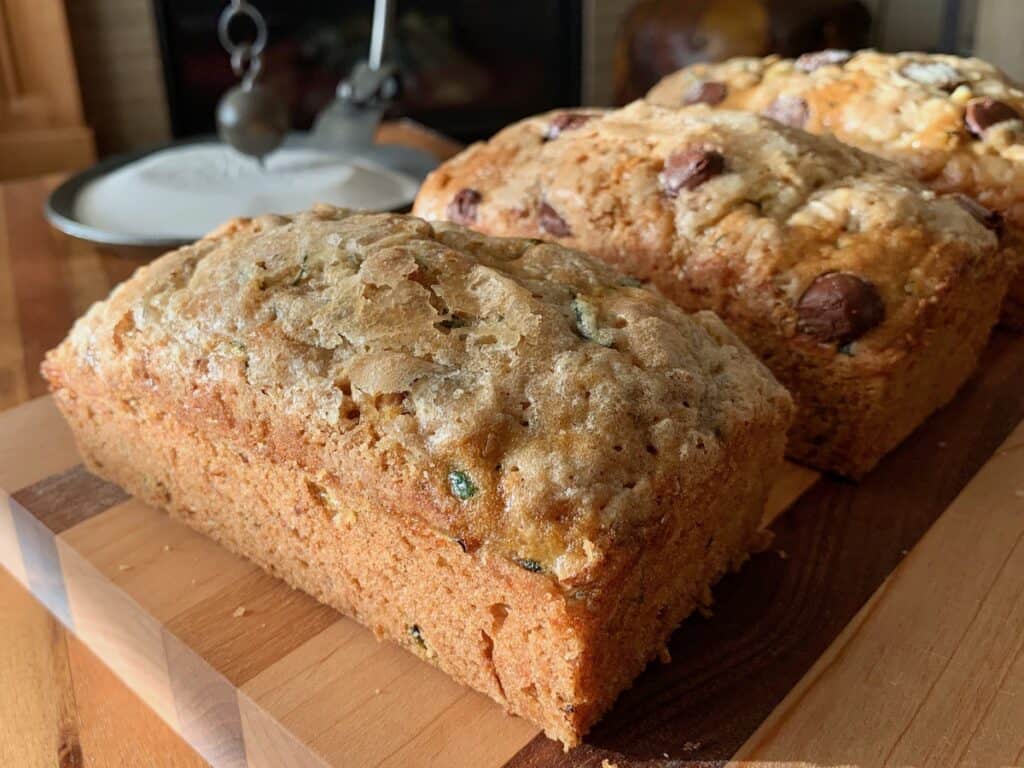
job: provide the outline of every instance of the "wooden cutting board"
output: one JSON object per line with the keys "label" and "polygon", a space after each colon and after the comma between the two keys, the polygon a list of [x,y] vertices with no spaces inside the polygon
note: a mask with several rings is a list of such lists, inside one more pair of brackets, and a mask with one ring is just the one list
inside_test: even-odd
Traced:
{"label": "wooden cutting board", "polygon": [[0,562],[214,766],[603,766],[704,765],[739,760],[840,764],[1024,765],[1024,425],[1007,437],[1024,413],[1024,339],[998,334],[987,352],[982,374],[860,485],[789,467],[779,479],[767,516],[774,519],[775,545],[718,586],[714,616],[690,618],[672,638],[672,663],[651,665],[580,748],[567,754],[531,727],[397,647],[376,642],[369,632],[85,471],[64,425],[48,397],[0,415]]}

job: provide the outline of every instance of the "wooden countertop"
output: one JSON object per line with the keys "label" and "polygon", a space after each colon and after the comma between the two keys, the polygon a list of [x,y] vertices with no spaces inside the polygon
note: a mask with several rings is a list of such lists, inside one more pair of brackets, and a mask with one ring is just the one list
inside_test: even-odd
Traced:
{"label": "wooden countertop", "polygon": [[[859,485],[824,476],[774,525],[776,555],[761,554],[716,593],[715,616],[673,639],[673,654],[680,662],[654,670],[629,691],[584,747],[567,754],[544,737],[533,738],[505,766],[596,768],[610,755],[609,765],[723,765],[729,758],[755,765],[929,765],[1020,766],[1024,764],[1024,429],[1024,337],[996,333],[975,375],[952,404],[932,418]],[[0,568],[0,766],[200,766],[204,761]],[[79,314],[139,265],[53,233],[41,216],[41,205],[57,178],[0,185],[0,411],[45,392],[37,367],[45,351],[59,341]],[[455,145],[399,125],[390,135],[449,155]],[[14,462],[23,444],[8,442],[6,460]],[[709,762],[693,763],[691,754],[708,755]],[[710,736],[718,743],[689,742]]]}
{"label": "wooden countertop", "polygon": [[[146,768],[206,766],[204,761],[8,574],[0,567],[0,721],[0,766],[90,768],[140,766],[140,755],[146,755]],[[38,371],[44,353],[62,339],[75,319],[146,260],[115,255],[63,236],[49,227],[42,214],[45,198],[63,177],[55,176],[0,184],[0,412],[47,391]],[[380,141],[420,147],[443,159],[457,152],[460,145],[412,124],[400,122],[381,126]]]}

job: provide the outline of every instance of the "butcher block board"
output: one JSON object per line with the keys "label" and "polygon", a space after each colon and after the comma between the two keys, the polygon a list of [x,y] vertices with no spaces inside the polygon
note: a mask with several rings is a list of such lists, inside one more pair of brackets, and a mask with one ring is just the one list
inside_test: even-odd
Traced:
{"label": "butcher block board", "polygon": [[41,398],[0,415],[0,562],[213,766],[434,766],[471,767],[720,765],[732,760],[759,764],[1024,766],[1024,425],[1024,339],[999,334],[986,353],[983,373],[859,485],[788,465],[778,479],[765,517],[775,535],[773,545],[719,585],[713,615],[691,617],[672,637],[670,664],[652,664],[581,746],[568,754],[533,728],[394,645],[376,642],[371,633],[86,471],[50,398]]}

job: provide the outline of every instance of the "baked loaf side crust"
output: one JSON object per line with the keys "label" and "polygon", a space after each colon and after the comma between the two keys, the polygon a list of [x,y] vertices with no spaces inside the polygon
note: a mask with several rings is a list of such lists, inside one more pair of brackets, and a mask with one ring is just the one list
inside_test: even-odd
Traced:
{"label": "baked loaf side crust", "polygon": [[[827,138],[816,137],[749,113],[701,108],[675,110],[638,102],[616,112],[564,111],[526,119],[447,162],[427,179],[414,206],[415,213],[431,220],[457,218],[488,234],[542,237],[584,250],[647,282],[687,310],[712,309],[736,331],[792,392],[799,408],[789,447],[790,456],[814,466],[852,476],[862,475],[935,409],[945,403],[970,372],[993,323],[1005,290],[1012,256],[957,200],[939,197],[894,165]],[[821,278],[837,273],[862,291],[863,297],[828,294],[815,312],[804,312],[805,297]],[[586,116],[552,138],[552,127],[567,122],[566,115]],[[473,192],[472,216],[452,202]],[[953,366],[942,363],[949,350],[955,350]]]}
{"label": "baked loaf side crust", "polygon": [[[739,58],[716,64],[698,64],[665,77],[645,97],[652,103],[675,108],[699,100],[717,107],[758,112],[774,116],[813,133],[833,135],[841,141],[899,163],[941,193],[962,193],[1003,215],[1009,228],[1024,230],[1024,91],[1000,70],[980,59],[938,54],[831,51],[795,59],[768,58]],[[1003,316],[1006,323],[1024,329],[1024,272],[1012,282]],[[991,107],[993,101],[1008,108]]]}
{"label": "baked loaf side crust", "polygon": [[[326,207],[307,214],[238,222],[143,269],[87,314],[43,366],[90,468],[409,649],[572,746],[608,707],[727,568],[740,562],[753,545],[770,475],[778,468],[792,405],[783,389],[719,321],[708,313],[691,317],[647,291],[620,284],[622,277],[573,251],[528,241],[499,241],[449,226],[434,227],[411,217],[357,214]],[[590,312],[582,326],[571,308],[584,300]],[[540,483],[538,495],[519,483]]]}

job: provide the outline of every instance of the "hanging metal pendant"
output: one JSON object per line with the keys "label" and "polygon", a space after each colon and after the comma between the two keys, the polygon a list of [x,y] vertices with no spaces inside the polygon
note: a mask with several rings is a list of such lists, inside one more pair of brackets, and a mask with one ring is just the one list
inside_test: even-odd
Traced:
{"label": "hanging metal pendant", "polygon": [[[268,33],[263,17],[256,8],[244,0],[232,0],[222,13],[218,25],[218,35],[221,43],[230,55],[233,72],[243,79],[240,84],[232,88],[221,97],[216,110],[217,130],[221,140],[241,153],[257,158],[262,164],[265,157],[280,146],[287,136],[289,124],[288,112],[284,103],[273,90],[258,83],[261,66],[261,55],[267,41]],[[248,17],[256,27],[256,38],[251,42],[236,43],[230,36],[231,21],[242,17]]]}
{"label": "hanging metal pendant", "polygon": [[240,152],[255,157],[260,160],[280,146],[287,134],[289,125],[288,114],[284,104],[268,87],[257,84],[248,87],[243,83],[230,89],[219,101],[216,113],[217,130],[221,140]]}

